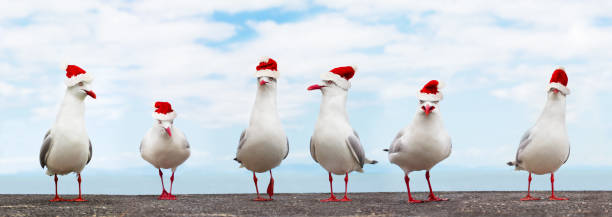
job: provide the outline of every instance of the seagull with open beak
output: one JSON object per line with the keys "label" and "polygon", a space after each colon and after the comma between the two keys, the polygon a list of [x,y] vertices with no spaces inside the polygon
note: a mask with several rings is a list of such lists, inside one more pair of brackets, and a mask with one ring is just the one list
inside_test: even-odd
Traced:
{"label": "seagull with open beak", "polygon": [[451,139],[443,124],[442,118],[439,111],[439,103],[443,98],[442,94],[439,90],[443,86],[436,80],[431,80],[421,89],[417,96],[419,103],[415,117],[410,125],[401,130],[397,135],[391,144],[390,148],[384,150],[389,152],[388,156],[391,163],[398,165],[404,172],[404,179],[407,189],[409,203],[420,203],[424,201],[412,199],[409,183],[409,173],[415,171],[426,170],[425,176],[428,183],[430,193],[427,202],[432,201],[443,201],[447,200],[435,196],[432,189],[430,181],[430,171],[435,165],[449,156],[451,152]]}
{"label": "seagull with open beak", "polygon": [[[253,179],[257,194],[255,201],[271,201],[274,194],[274,179],[272,175],[272,169],[280,165],[282,161],[286,158],[289,152],[289,142],[286,136],[278,114],[276,101],[277,93],[277,80],[280,75],[277,69],[277,65],[276,61],[270,58],[265,57],[260,60],[256,70],[255,76],[257,77],[258,84],[255,102],[252,109],[249,126],[241,134],[235,160],[240,164],[240,167],[244,167],[253,173]],[[260,197],[258,187],[258,180],[255,173],[262,173],[268,171],[270,174],[270,181],[267,188],[268,198]]]}
{"label": "seagull with open beak", "polygon": [[[176,200],[176,196],[172,194],[172,189],[174,178],[174,174],[177,167],[187,160],[190,155],[190,146],[184,134],[178,128],[174,126],[174,119],[178,116],[172,108],[171,104],[167,102],[156,102],[154,105],[156,109],[153,114],[155,121],[152,128],[147,132],[140,145],[140,150],[142,158],[157,168],[160,176],[162,187],[162,192],[158,199],[161,200]],[[172,169],[172,174],[170,178],[171,184],[169,192],[166,191],[164,186],[162,169]]]}
{"label": "seagull with open beak", "polygon": [[[81,68],[75,65],[68,65],[64,68],[67,72],[65,82],[67,89],[54,125],[47,132],[44,138],[39,157],[41,167],[47,167],[46,174],[54,176],[55,186],[55,196],[50,202],[68,201],[81,202],[87,201],[81,196],[81,172],[90,161],[92,156],[92,146],[86,130],[84,117],[85,109],[84,101],[87,96],[96,99],[96,94],[91,90],[90,85],[93,80],[93,76]],[[58,180],[57,175],[64,175],[72,172],[76,172],[79,189],[79,195],[77,199],[67,200],[58,196],[57,184]]]}
{"label": "seagull with open beak", "polygon": [[[328,176],[330,184],[330,198],[321,200],[323,202],[352,201],[347,197],[348,174],[353,171],[363,172],[363,168],[364,164],[374,164],[378,161],[367,159],[358,134],[353,129],[349,122],[346,110],[346,104],[348,93],[350,86],[350,79],[355,75],[355,68],[351,66],[333,68],[332,70],[321,75],[322,83],[312,85],[307,88],[310,91],[319,89],[322,93],[322,102],[320,107],[320,111],[310,143],[310,152],[313,159],[328,171]],[[343,199],[337,199],[333,193],[332,180],[333,182],[332,173],[338,175],[345,175],[345,192]]]}
{"label": "seagull with open beak", "polygon": [[543,111],[533,127],[525,132],[521,139],[514,161],[507,163],[511,166],[515,166],[515,170],[525,170],[529,172],[528,183],[528,191],[526,196],[521,201],[539,200],[540,198],[530,196],[530,184],[532,179],[531,174],[533,173],[539,175],[550,173],[551,193],[549,200],[568,200],[568,198],[558,197],[554,194],[554,173],[568,160],[570,152],[570,144],[565,121],[566,111],[566,98],[570,93],[569,87],[567,89],[568,78],[563,68],[559,68],[554,71],[549,83],[546,88],[547,98]]}

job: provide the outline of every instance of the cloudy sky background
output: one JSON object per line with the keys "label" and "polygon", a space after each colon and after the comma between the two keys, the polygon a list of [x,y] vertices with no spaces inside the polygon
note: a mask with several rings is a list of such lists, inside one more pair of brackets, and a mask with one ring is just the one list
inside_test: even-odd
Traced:
{"label": "cloudy sky background", "polygon": [[[604,1],[438,1],[434,3],[419,1],[189,1],[2,1],[0,12],[0,184],[0,193],[52,193],[52,181],[38,165],[38,155],[43,136],[53,122],[65,89],[62,63],[77,64],[97,77],[92,86],[99,99],[87,99],[86,119],[95,154],[83,173],[84,193],[143,194],[159,193],[159,181],[156,170],[139,156],[138,144],[152,123],[153,102],[160,100],[170,101],[179,115],[174,124],[185,132],[192,146],[192,157],[178,169],[174,188],[177,193],[254,193],[251,175],[232,161],[240,133],[247,125],[256,87],[254,71],[260,56],[269,56],[277,60],[281,76],[279,82],[279,112],[291,144],[290,156],[274,171],[278,192],[328,192],[326,172],[310,158],[308,143],[319,110],[320,92],[306,92],[306,87],[318,81],[320,73],[338,66],[357,65],[358,71],[352,81],[347,108],[351,122],[360,135],[368,156],[381,162],[365,168],[364,174],[352,173],[349,185],[350,191],[405,191],[400,168],[390,164],[382,149],[387,147],[398,130],[410,123],[416,109],[416,93],[427,80],[437,79],[446,83],[441,109],[445,124],[453,140],[453,154],[432,170],[433,190],[525,190],[527,173],[514,171],[504,163],[513,159],[520,137],[536,120],[545,101],[545,87],[555,66],[564,66],[568,73],[570,90],[567,118],[572,150],[569,160],[556,175],[556,188],[566,190],[612,190],[612,146],[612,116],[605,111],[612,106],[612,51],[612,2]],[[73,193],[78,190],[74,175],[60,177],[60,192]],[[411,174],[415,191],[427,190],[422,171]],[[535,176],[535,190],[550,190],[548,176]],[[268,174],[260,174],[260,187],[266,188]],[[342,189],[342,178],[337,176],[335,189]]]}

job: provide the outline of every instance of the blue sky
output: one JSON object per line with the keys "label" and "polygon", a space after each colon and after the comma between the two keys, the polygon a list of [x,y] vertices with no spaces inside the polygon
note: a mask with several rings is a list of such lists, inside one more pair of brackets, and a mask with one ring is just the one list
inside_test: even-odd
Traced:
{"label": "blue sky", "polygon": [[[609,14],[612,4],[604,1],[512,1],[429,2],[415,1],[295,1],[185,1],[170,3],[166,1],[116,1],[6,2],[0,12],[0,137],[0,193],[52,193],[52,181],[38,165],[38,154],[43,135],[53,122],[65,89],[62,63],[77,64],[97,77],[92,86],[99,98],[87,101],[86,122],[94,149],[93,159],[83,172],[84,193],[141,194],[159,194],[159,180],[155,169],[139,157],[138,144],[152,123],[153,102],[160,100],[170,101],[178,115],[175,125],[185,132],[192,146],[192,156],[177,172],[175,190],[180,193],[254,193],[250,173],[232,161],[240,133],[247,125],[257,86],[253,74],[260,56],[269,56],[277,60],[281,76],[279,82],[279,111],[291,145],[289,157],[274,171],[278,192],[327,192],[326,172],[310,158],[308,143],[319,110],[320,94],[306,91],[306,87],[318,81],[320,74],[337,66],[358,65],[358,71],[353,79],[347,108],[352,125],[359,133],[369,158],[380,160],[378,165],[366,166],[364,174],[351,174],[350,191],[405,191],[401,170],[388,162],[384,152],[397,132],[410,123],[416,109],[416,93],[428,80],[437,79],[446,83],[441,109],[445,124],[453,140],[452,155],[432,170],[434,190],[525,190],[527,173],[514,171],[504,163],[513,159],[521,134],[534,123],[544,103],[546,85],[555,66],[564,66],[569,76],[568,123],[572,152],[568,162],[556,175],[556,188],[568,190],[612,190],[612,170],[611,145],[612,117],[604,110],[611,107],[612,91],[608,87],[612,80],[612,18]],[[73,174],[60,178],[60,192],[73,193],[77,190]],[[427,190],[422,171],[411,174],[416,191]],[[536,176],[534,185],[537,190],[549,190],[548,176]],[[267,184],[268,175],[261,173],[259,181]],[[341,177],[337,177],[335,189],[342,189]]]}

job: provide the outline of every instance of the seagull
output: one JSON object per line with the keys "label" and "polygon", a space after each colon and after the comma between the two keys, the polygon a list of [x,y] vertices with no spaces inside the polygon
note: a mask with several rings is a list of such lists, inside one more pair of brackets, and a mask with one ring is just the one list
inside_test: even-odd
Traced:
{"label": "seagull", "polygon": [[525,132],[521,139],[517,152],[515,161],[506,163],[511,166],[515,166],[515,170],[525,170],[529,172],[528,183],[528,191],[526,196],[521,201],[539,200],[540,198],[530,196],[530,185],[532,173],[539,175],[550,173],[551,189],[551,195],[548,200],[568,200],[568,198],[556,197],[554,193],[554,173],[568,160],[570,152],[570,147],[565,120],[566,102],[566,97],[571,93],[567,86],[568,78],[564,69],[560,67],[554,71],[550,81],[546,88],[547,94],[547,99],[543,111],[533,127]]}
{"label": "seagull", "polygon": [[398,165],[405,173],[404,181],[405,181],[408,193],[409,203],[420,203],[424,201],[412,199],[409,184],[409,173],[415,171],[426,170],[425,176],[428,183],[430,193],[427,201],[446,201],[447,199],[436,197],[433,192],[430,181],[430,171],[436,164],[445,159],[450,155],[452,146],[450,137],[443,124],[442,118],[439,111],[439,101],[443,98],[442,93],[437,90],[442,87],[437,80],[431,80],[425,85],[417,95],[419,102],[417,111],[412,123],[399,132],[391,144],[390,148],[384,150],[389,152],[388,156],[391,163]]}
{"label": "seagull", "polygon": [[[364,164],[374,164],[378,161],[367,159],[358,135],[350,125],[346,111],[346,105],[348,90],[350,87],[350,79],[354,76],[355,68],[351,66],[344,66],[335,68],[321,75],[322,83],[309,86],[307,90],[321,90],[322,94],[322,102],[320,107],[320,111],[314,131],[310,141],[310,152],[313,159],[328,171],[331,197],[320,201],[323,202],[352,201],[347,196],[348,174],[353,171],[363,172],[363,168]],[[343,199],[337,199],[333,193],[332,181],[333,183],[332,173],[339,175],[345,175],[345,193]]]}
{"label": "seagull", "polygon": [[[172,124],[177,115],[173,110],[170,103],[166,102],[156,102],[154,105],[156,109],[152,116],[156,120],[143,139],[140,145],[140,150],[142,158],[154,166],[158,169],[162,185],[162,193],[158,199],[161,200],[176,200],[176,196],[172,194],[172,187],[174,179],[174,174],[177,167],[187,160],[190,155],[190,146],[184,134]],[[170,178],[171,184],[169,194],[165,189],[163,181],[163,176],[161,169],[172,169],[172,175]]]}
{"label": "seagull", "polygon": [[[257,66],[255,75],[258,81],[258,85],[255,102],[252,111],[249,126],[241,134],[235,160],[243,167],[253,172],[253,180],[255,185],[257,196],[253,201],[271,201],[274,194],[274,181],[271,169],[277,167],[287,156],[289,152],[289,143],[282,126],[277,110],[276,96],[277,80],[280,74],[277,69],[277,62],[271,58],[263,57]],[[268,198],[261,198],[258,190],[256,173],[262,173],[268,171],[270,174],[270,181],[267,190]]]}
{"label": "seagull", "polygon": [[[84,117],[85,109],[84,99],[89,96],[95,99],[97,95],[90,89],[90,84],[93,80],[93,76],[74,64],[65,66],[66,74],[65,84],[67,89],[54,125],[45,134],[39,157],[40,164],[42,168],[47,167],[46,174],[50,176],[53,175],[55,184],[55,197],[49,201],[54,202],[64,201],[83,202],[88,201],[81,197],[81,172],[90,161],[92,156],[92,146],[86,130]],[[79,196],[75,199],[64,199],[58,196],[57,184],[58,180],[57,175],[65,175],[72,172],[76,173],[79,186]]]}

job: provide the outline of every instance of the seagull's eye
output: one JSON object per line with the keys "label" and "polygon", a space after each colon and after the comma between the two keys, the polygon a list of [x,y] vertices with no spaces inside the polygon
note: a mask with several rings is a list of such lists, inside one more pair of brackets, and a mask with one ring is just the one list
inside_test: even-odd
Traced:
{"label": "seagull's eye", "polygon": [[159,119],[158,122],[159,124],[163,124],[162,123]]}
{"label": "seagull's eye", "polygon": [[334,82],[332,81],[328,81],[330,80],[326,81],[326,84],[330,85]]}
{"label": "seagull's eye", "polygon": [[434,104],[438,104],[439,101],[433,101]]}
{"label": "seagull's eye", "polygon": [[425,102],[423,100],[419,100],[419,103],[422,104]]}
{"label": "seagull's eye", "polygon": [[83,82],[79,82],[78,84],[79,86],[83,86],[84,85]]}

